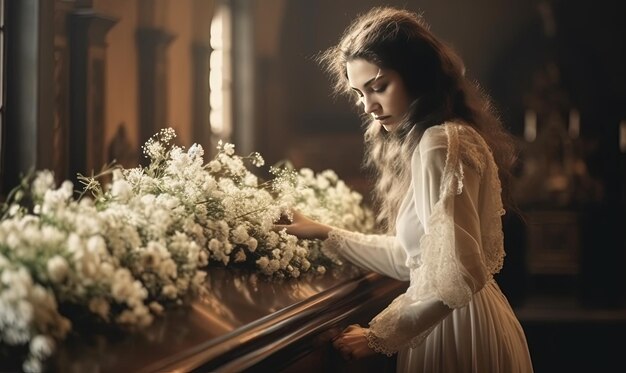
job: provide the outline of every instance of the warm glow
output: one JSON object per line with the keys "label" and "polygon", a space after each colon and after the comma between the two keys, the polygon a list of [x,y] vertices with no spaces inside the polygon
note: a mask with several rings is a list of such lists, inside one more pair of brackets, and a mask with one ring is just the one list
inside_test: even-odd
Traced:
{"label": "warm glow", "polygon": [[619,149],[622,153],[626,153],[626,120],[622,120],[624,121],[619,122]]}
{"label": "warm glow", "polygon": [[569,115],[569,126],[568,131],[571,138],[578,138],[580,134],[580,113],[575,109],[571,109]]}
{"label": "warm glow", "polygon": [[537,113],[531,109],[525,111],[524,132],[524,136],[525,140],[529,142],[533,142],[536,138],[537,134]]}
{"label": "warm glow", "polygon": [[230,10],[227,5],[222,5],[217,11],[211,23],[211,34],[210,43],[213,50],[210,57],[209,87],[210,91],[209,103],[210,109],[210,121],[212,133],[223,139],[228,139],[231,132],[231,77],[230,73],[231,41],[230,43],[231,33]]}

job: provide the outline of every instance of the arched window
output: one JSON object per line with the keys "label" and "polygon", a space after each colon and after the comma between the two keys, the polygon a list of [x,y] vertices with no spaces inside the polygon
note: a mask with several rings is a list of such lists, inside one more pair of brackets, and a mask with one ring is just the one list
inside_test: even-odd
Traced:
{"label": "arched window", "polygon": [[229,4],[226,2],[217,7],[216,11],[211,24],[211,34],[210,43],[212,50],[210,57],[210,65],[209,80],[210,96],[209,101],[210,112],[209,117],[212,133],[215,140],[220,139],[229,141],[232,131],[232,65],[231,60],[232,52],[232,35],[231,10]]}

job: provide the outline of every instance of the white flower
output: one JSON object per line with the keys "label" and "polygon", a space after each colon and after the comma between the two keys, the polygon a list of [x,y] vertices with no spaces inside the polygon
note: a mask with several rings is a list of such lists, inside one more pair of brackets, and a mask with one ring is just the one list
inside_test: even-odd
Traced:
{"label": "white flower", "polygon": [[[95,198],[74,199],[73,185],[67,180],[56,189],[52,172],[40,172],[31,185],[34,214],[19,202],[28,190],[18,190],[7,214],[0,222],[0,244],[11,253],[0,257],[0,340],[7,344],[30,347],[31,353],[23,364],[23,370],[38,371],[42,369],[40,359],[52,353],[47,338],[61,340],[71,328],[71,321],[58,314],[57,303],[70,301],[107,321],[141,327],[152,323],[152,314],[160,314],[166,304],[182,304],[190,296],[206,292],[206,272],[199,269],[212,262],[249,264],[256,258],[256,270],[268,276],[297,278],[307,271],[322,273],[327,269],[317,261],[327,259],[321,254],[319,241],[300,240],[284,231],[276,233],[272,228],[283,212],[295,209],[325,223],[348,229],[369,232],[373,226],[373,213],[360,205],[362,197],[352,190],[330,169],[316,175],[311,169],[292,170],[269,167],[275,179],[260,185],[257,177],[247,169],[249,160],[256,168],[265,164],[261,154],[254,152],[247,157],[235,156],[235,145],[219,141],[216,158],[204,164],[202,147],[194,143],[188,150],[171,143],[176,133],[171,128],[162,130],[144,145],[143,150],[150,160],[149,166],[130,169],[114,168],[111,185],[100,185],[94,178],[89,190]],[[28,263],[28,268],[44,268],[45,274],[33,276],[23,263]]]}
{"label": "white flower", "polygon": [[265,163],[264,159],[263,158],[260,153],[256,152],[252,152],[250,156],[251,158],[252,164],[257,167],[260,167],[264,165]]}
{"label": "white flower", "polygon": [[106,248],[106,244],[104,240],[101,236],[97,235],[89,238],[87,244],[87,249],[91,252],[98,255],[104,255],[107,253]]}
{"label": "white flower", "polygon": [[41,361],[38,359],[34,357],[29,357],[22,365],[22,369],[27,373],[38,373],[43,371],[43,367]]}
{"label": "white flower", "polygon": [[70,233],[70,234],[67,241],[68,252],[73,253],[79,252],[83,250],[84,245],[81,239],[78,235],[74,233]]}
{"label": "white flower", "polygon": [[158,270],[159,275],[164,278],[176,278],[177,276],[177,267],[175,262],[171,259],[166,259],[160,263]]}
{"label": "white flower", "polygon": [[37,198],[42,198],[46,191],[53,188],[55,183],[54,182],[54,176],[52,172],[48,170],[38,171],[37,175],[32,184],[32,188],[31,188],[33,195]]}
{"label": "white flower", "polygon": [[129,182],[121,178],[115,178],[115,172],[114,175],[114,180],[111,187],[111,193],[113,197],[118,199],[123,202],[128,201],[132,197],[133,193],[132,187]]}
{"label": "white flower", "polygon": [[225,154],[229,156],[233,155],[234,153],[234,148],[235,148],[234,144],[230,143],[225,143],[223,147],[224,151]]}
{"label": "white flower", "polygon": [[47,263],[47,267],[48,275],[51,281],[55,283],[60,283],[64,281],[67,276],[69,268],[67,261],[62,256],[56,255],[49,259]]}
{"label": "white flower", "polygon": [[103,320],[108,320],[109,313],[110,309],[110,305],[107,300],[101,297],[97,297],[92,299],[89,303],[89,310],[94,313],[100,316]]}
{"label": "white flower", "polygon": [[250,237],[247,241],[246,244],[251,252],[253,252],[257,249],[258,245],[258,241],[254,237]]}
{"label": "white flower", "polygon": [[280,261],[276,259],[273,259],[269,261],[269,263],[268,268],[271,273],[273,273],[280,269]]}
{"label": "white flower", "polygon": [[1,254],[0,255],[0,272],[2,272],[2,270],[9,267],[10,266],[10,262],[9,261],[6,257]]}
{"label": "white flower", "polygon": [[308,168],[303,168],[301,169],[300,170],[300,175],[302,175],[305,179],[313,179],[314,177],[314,171]]}
{"label": "white flower", "polygon": [[302,262],[302,268],[305,272],[306,271],[311,267],[311,263],[306,259],[303,259]]}
{"label": "white flower", "polygon": [[233,242],[239,244],[241,244],[247,241],[249,237],[246,227],[243,225],[238,225],[232,232]]}
{"label": "white flower", "polygon": [[214,238],[213,238],[209,241],[209,245],[208,246],[211,251],[218,251],[221,247],[222,245],[220,241]]}
{"label": "white flower", "polygon": [[164,309],[162,305],[154,301],[149,304],[149,306],[150,310],[154,313],[158,315],[162,314],[164,310]]}
{"label": "white flower", "polygon": [[244,261],[246,260],[246,256],[244,251],[242,250],[238,250],[235,255],[234,260],[235,263],[239,263]]}
{"label": "white flower", "polygon": [[[15,216],[20,210],[20,206],[17,204],[12,204],[9,209],[8,214],[10,216]],[[36,207],[39,211],[40,209],[40,205],[35,205],[35,209]],[[37,213],[39,213],[38,211]]]}
{"label": "white flower", "polygon": [[194,143],[189,149],[188,152],[189,156],[194,159],[203,157],[204,153],[203,147],[201,145],[197,144]]}
{"label": "white flower", "polygon": [[339,180],[338,176],[334,171],[329,169],[322,172],[321,171],[321,175],[328,179],[330,182],[335,183]]}
{"label": "white flower", "polygon": [[177,294],[177,290],[175,286],[171,285],[167,285],[163,287],[162,291],[162,295],[166,297],[167,298],[173,299],[176,298]]}
{"label": "white flower", "polygon": [[277,246],[279,241],[280,237],[276,232],[272,231],[269,231],[267,235],[267,243],[269,247],[273,247]]}
{"label": "white flower", "polygon": [[257,186],[258,182],[258,180],[256,176],[252,174],[247,174],[244,179],[244,185],[251,187],[253,187]]}
{"label": "white flower", "polygon": [[55,348],[55,344],[53,339],[48,336],[42,334],[34,336],[30,342],[30,351],[31,355],[39,359],[43,359],[49,357],[53,352]]}
{"label": "white flower", "polygon": [[317,187],[318,188],[323,190],[328,188],[330,185],[330,184],[329,180],[321,175],[318,175],[316,179]]}
{"label": "white flower", "polygon": [[263,271],[268,267],[269,263],[269,259],[266,257],[260,257],[256,262],[256,263]]}

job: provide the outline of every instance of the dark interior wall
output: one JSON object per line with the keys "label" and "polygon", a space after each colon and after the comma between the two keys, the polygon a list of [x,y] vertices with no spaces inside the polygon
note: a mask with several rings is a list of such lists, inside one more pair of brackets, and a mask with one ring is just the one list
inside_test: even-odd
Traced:
{"label": "dark interior wall", "polygon": [[[357,15],[375,6],[387,5],[405,8],[422,14],[436,34],[453,46],[465,61],[468,75],[478,79],[489,93],[494,68],[506,68],[498,65],[502,50],[537,17],[532,3],[522,0],[505,2],[490,0],[471,2],[454,1],[444,2],[432,0],[416,2],[396,1],[349,0],[340,2],[323,0],[319,1],[286,1],[281,24],[277,53],[259,64],[257,74],[259,103],[258,125],[266,130],[257,137],[257,147],[272,161],[288,157],[298,165],[316,169],[333,168],[345,179],[362,192],[367,192],[371,183],[360,169],[362,152],[359,110],[343,97],[332,98],[330,79],[315,59],[317,54],[336,43],[347,25]],[[265,92],[274,93],[269,99]]]}
{"label": "dark interior wall", "polygon": [[487,0],[472,2],[459,2],[423,1],[419,2],[393,1],[336,1],[289,2],[285,13],[279,60],[285,83],[289,89],[288,108],[293,114],[293,125],[298,132],[353,131],[356,120],[353,110],[342,101],[338,104],[328,98],[329,88],[327,77],[314,60],[316,53],[324,50],[336,42],[345,28],[356,15],[381,4],[400,7],[422,13],[434,32],[456,48],[465,61],[468,73],[484,84],[490,77],[500,51],[536,16],[531,1],[515,1],[507,2]]}
{"label": "dark interior wall", "polygon": [[[358,111],[346,99],[332,99],[329,79],[315,60],[316,54],[334,44],[350,21],[358,14],[374,6],[387,5],[406,8],[423,14],[434,33],[453,46],[465,61],[468,76],[475,78],[492,97],[506,124],[514,134],[521,134],[523,121],[523,96],[530,88],[533,70],[545,63],[547,55],[554,55],[561,70],[563,87],[570,92],[572,104],[582,108],[582,132],[592,134],[603,131],[596,118],[611,110],[612,115],[606,119],[616,128],[620,118],[624,118],[625,85],[623,67],[626,62],[624,54],[625,25],[620,20],[625,13],[619,1],[553,1],[547,2],[519,0],[510,1],[480,0],[471,2],[426,0],[417,2],[357,0],[336,1],[322,0],[318,1],[285,1],[282,17],[273,21],[281,22],[277,52],[259,64],[257,93],[260,97],[266,92],[275,92],[278,99],[262,101],[261,112],[271,112],[272,126],[265,135],[259,136],[258,145],[273,160],[289,155],[289,147],[265,146],[272,143],[267,137],[288,136],[296,143],[299,138],[333,134],[361,135]],[[553,38],[546,37],[539,7],[541,3],[551,4],[557,32]],[[258,122],[262,128],[268,120],[268,114],[260,114]]]}

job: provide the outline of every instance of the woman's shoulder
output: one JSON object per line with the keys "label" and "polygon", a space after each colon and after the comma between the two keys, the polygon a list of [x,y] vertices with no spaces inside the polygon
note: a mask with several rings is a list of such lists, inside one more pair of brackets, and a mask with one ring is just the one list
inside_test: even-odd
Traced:
{"label": "woman's shoulder", "polygon": [[426,151],[432,149],[432,148],[447,147],[448,137],[445,128],[449,124],[445,123],[443,124],[437,125],[427,128],[422,135],[420,139],[419,144],[420,151]]}
{"label": "woman's shoulder", "polygon": [[[461,160],[465,164],[472,167],[481,172],[487,162],[487,158],[491,153],[489,148],[485,141],[478,131],[469,124],[457,121],[451,121],[442,124],[433,126],[425,130],[423,134],[418,147],[421,154],[436,150],[445,150],[449,158]],[[452,152],[452,157],[449,156]]]}
{"label": "woman's shoulder", "polygon": [[468,138],[476,131],[469,125],[462,122],[455,121],[452,121],[432,126],[426,129],[420,138],[419,145],[420,151],[426,151],[434,148],[449,147],[452,141],[453,142],[461,137]]}

